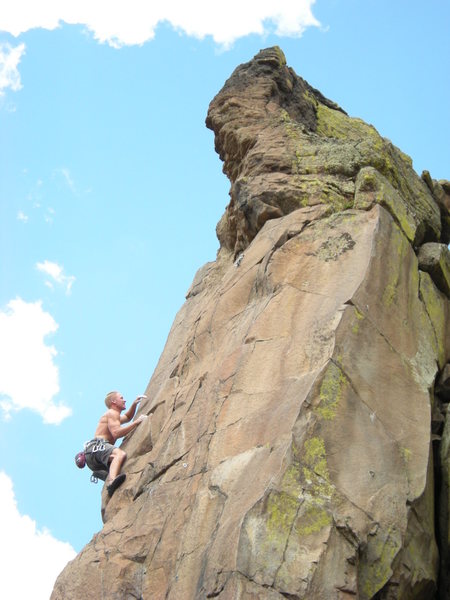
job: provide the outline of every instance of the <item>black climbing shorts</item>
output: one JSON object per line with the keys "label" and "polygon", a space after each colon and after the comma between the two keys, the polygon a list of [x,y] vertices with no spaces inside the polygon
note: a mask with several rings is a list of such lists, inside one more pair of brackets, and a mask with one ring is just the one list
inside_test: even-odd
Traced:
{"label": "black climbing shorts", "polygon": [[85,446],[86,463],[92,471],[109,470],[110,458],[115,446],[106,441],[101,438],[94,438],[94,439],[86,443]]}

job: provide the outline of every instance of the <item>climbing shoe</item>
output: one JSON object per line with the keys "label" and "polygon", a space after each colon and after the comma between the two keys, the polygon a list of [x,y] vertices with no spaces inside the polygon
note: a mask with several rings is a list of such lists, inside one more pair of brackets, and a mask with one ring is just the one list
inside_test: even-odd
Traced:
{"label": "climbing shoe", "polygon": [[126,478],[126,474],[120,474],[113,480],[111,484],[107,486],[107,490],[109,497],[113,497],[112,496],[117,488],[124,482]]}

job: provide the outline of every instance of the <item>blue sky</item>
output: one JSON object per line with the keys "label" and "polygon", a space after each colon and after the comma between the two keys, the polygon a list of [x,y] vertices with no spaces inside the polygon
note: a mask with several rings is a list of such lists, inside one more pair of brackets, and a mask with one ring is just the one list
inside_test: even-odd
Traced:
{"label": "blue sky", "polygon": [[[60,568],[100,530],[100,486],[90,484],[88,471],[76,469],[72,457],[93,434],[107,392],[118,388],[130,402],[143,393],[163,348],[170,326],[197,269],[215,257],[218,246],[214,228],[228,202],[228,183],[214,149],[213,135],[204,125],[208,105],[236,66],[251,59],[262,48],[279,44],[295,71],[353,116],[363,118],[410,156],[418,173],[427,168],[435,179],[450,178],[450,3],[439,0],[426,3],[413,0],[291,0],[219,3],[178,1],[73,2],[3,0],[0,12],[0,375],[0,504],[3,521],[0,560],[6,574],[2,587],[8,597],[46,599]],[[24,561],[35,567],[18,592]]]}

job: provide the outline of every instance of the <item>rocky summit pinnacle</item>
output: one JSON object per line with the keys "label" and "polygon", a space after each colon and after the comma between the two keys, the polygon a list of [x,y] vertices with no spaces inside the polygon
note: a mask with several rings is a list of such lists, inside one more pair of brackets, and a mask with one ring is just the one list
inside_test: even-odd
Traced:
{"label": "rocky summit pinnacle", "polygon": [[316,599],[443,600],[450,596],[449,560],[450,466],[450,260],[448,247],[450,228],[450,183],[415,174],[410,159],[369,125],[350,116],[293,72],[279,48],[269,48],[237,68],[211,103],[206,123],[215,133],[215,146],[231,184],[229,203],[217,227],[220,248],[216,260],[199,269],[171,329],[164,351],[148,386],[141,411],[154,414],[124,441],[126,480],[110,499],[105,489],[102,495],[103,527],[58,577],[51,600],[205,599],[238,600]]}
{"label": "rocky summit pinnacle", "polygon": [[231,180],[230,203],[217,229],[220,243],[237,254],[245,248],[268,219],[279,217],[299,208],[321,204],[327,206],[330,213],[351,208],[367,208],[376,201],[377,192],[388,188],[387,199],[393,216],[414,243],[419,244],[425,238],[430,241],[439,241],[441,227],[439,210],[427,186],[413,171],[411,160],[387,140],[381,137],[373,127],[358,119],[348,117],[345,112],[298,76],[288,67],[283,53],[278,47],[261,51],[252,61],[237,68],[210,105],[206,122],[215,134],[215,148],[224,162],[224,171]]}

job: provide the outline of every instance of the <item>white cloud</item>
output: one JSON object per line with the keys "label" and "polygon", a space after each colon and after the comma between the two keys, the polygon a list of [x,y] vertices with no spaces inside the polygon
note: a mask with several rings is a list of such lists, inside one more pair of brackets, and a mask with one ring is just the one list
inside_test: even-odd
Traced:
{"label": "white cloud", "polygon": [[9,43],[0,43],[0,96],[3,96],[7,88],[17,91],[22,88],[20,75],[18,69],[18,65],[22,56],[25,51],[25,44],[21,44],[13,48]]}
{"label": "white cloud", "polygon": [[58,325],[50,314],[44,311],[40,301],[30,304],[18,298],[9,302],[5,311],[0,311],[0,405],[5,417],[9,418],[12,412],[24,409],[30,409],[40,414],[46,424],[58,424],[72,413],[70,408],[62,404],[56,404],[53,399],[59,392],[59,371],[53,360],[57,354],[55,347],[46,345],[45,337],[57,331]]}
{"label": "white cloud", "polygon": [[158,23],[166,22],[185,34],[199,38],[211,36],[216,43],[227,46],[239,38],[253,33],[262,35],[271,31],[281,36],[300,36],[307,27],[320,25],[312,13],[313,0],[258,0],[218,2],[211,0],[111,0],[40,0],[2,0],[2,9],[0,13],[0,29],[8,32],[15,36],[34,28],[54,29],[62,22],[86,26],[98,41],[116,46],[141,44],[153,38]]}
{"label": "white cloud", "polygon": [[5,473],[0,471],[0,509],[2,537],[0,547],[0,563],[2,567],[1,589],[3,598],[31,598],[35,600],[48,600],[54,585],[56,578],[67,563],[75,557],[76,553],[70,544],[58,540],[46,529],[38,530],[36,524],[29,516],[19,514],[14,494],[12,481]]}
{"label": "white cloud", "polygon": [[26,222],[30,219],[29,218],[22,210],[19,210],[17,214],[17,218],[19,221]]}
{"label": "white cloud", "polygon": [[[63,267],[53,262],[46,260],[44,262],[36,264],[37,270],[44,273],[50,277],[54,281],[46,280],[45,284],[53,290],[53,281],[65,288],[66,294],[70,294],[72,286],[76,278],[73,276],[65,275]],[[51,214],[55,213],[53,210]]]}

